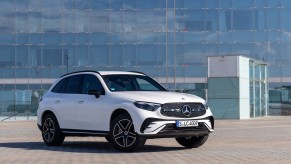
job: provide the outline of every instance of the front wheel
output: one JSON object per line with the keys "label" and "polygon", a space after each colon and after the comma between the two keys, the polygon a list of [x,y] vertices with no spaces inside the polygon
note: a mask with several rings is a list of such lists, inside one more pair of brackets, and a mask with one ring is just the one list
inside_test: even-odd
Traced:
{"label": "front wheel", "polygon": [[146,140],[145,138],[142,138],[135,132],[133,122],[131,118],[128,114],[122,114],[116,117],[115,117],[111,123],[109,137],[110,135],[110,140],[114,147],[122,151],[129,152],[131,152],[137,150],[143,146],[145,144]]}
{"label": "front wheel", "polygon": [[107,141],[107,142],[111,143],[111,139],[110,139],[109,135],[106,135],[105,138]]}
{"label": "front wheel", "polygon": [[196,148],[201,146],[207,141],[209,134],[201,136],[185,137],[180,137],[176,138],[176,141],[181,145],[187,148]]}

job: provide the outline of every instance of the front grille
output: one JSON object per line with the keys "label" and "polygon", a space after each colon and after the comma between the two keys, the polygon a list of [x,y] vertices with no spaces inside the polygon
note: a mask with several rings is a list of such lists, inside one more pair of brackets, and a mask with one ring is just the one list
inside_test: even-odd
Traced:
{"label": "front grille", "polygon": [[189,118],[201,116],[205,114],[206,112],[206,110],[203,104],[201,103],[166,103],[161,107],[161,111],[160,111],[163,116],[170,117],[185,118]]}

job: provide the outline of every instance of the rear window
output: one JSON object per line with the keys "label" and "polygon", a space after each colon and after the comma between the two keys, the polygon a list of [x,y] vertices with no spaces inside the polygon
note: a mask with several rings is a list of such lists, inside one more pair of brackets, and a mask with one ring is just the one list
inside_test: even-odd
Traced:
{"label": "rear window", "polygon": [[63,79],[56,84],[52,90],[52,92],[57,93],[64,93],[65,90],[65,86],[67,78]]}
{"label": "rear window", "polygon": [[77,94],[81,93],[81,85],[83,76],[81,75],[74,75],[76,76],[72,76],[65,78],[58,82],[52,90],[52,92],[57,93],[73,93]]}

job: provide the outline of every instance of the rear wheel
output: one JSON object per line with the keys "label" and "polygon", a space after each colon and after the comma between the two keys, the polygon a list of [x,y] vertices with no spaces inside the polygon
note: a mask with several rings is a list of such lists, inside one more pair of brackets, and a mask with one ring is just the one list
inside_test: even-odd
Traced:
{"label": "rear wheel", "polygon": [[58,122],[56,118],[53,114],[46,114],[48,115],[44,116],[42,124],[42,135],[43,141],[44,141],[46,145],[51,146],[58,146],[62,144],[64,140],[65,136],[61,133],[60,128]]}
{"label": "rear wheel", "polygon": [[202,136],[185,137],[180,137],[176,138],[176,141],[181,145],[187,148],[196,148],[201,146],[207,141],[209,134]]}
{"label": "rear wheel", "polygon": [[131,152],[139,149],[145,144],[146,140],[145,138],[142,138],[135,132],[133,123],[131,117],[127,114],[122,114],[114,118],[111,124],[110,136],[110,140],[114,147],[122,151],[129,152]]}

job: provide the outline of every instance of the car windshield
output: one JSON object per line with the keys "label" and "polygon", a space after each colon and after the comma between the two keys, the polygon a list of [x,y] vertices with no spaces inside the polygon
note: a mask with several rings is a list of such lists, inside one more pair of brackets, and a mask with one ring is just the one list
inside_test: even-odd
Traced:
{"label": "car windshield", "polygon": [[102,77],[104,80],[109,90],[113,92],[124,91],[165,91],[167,90],[158,83],[149,77],[148,76],[140,75],[103,75]]}

